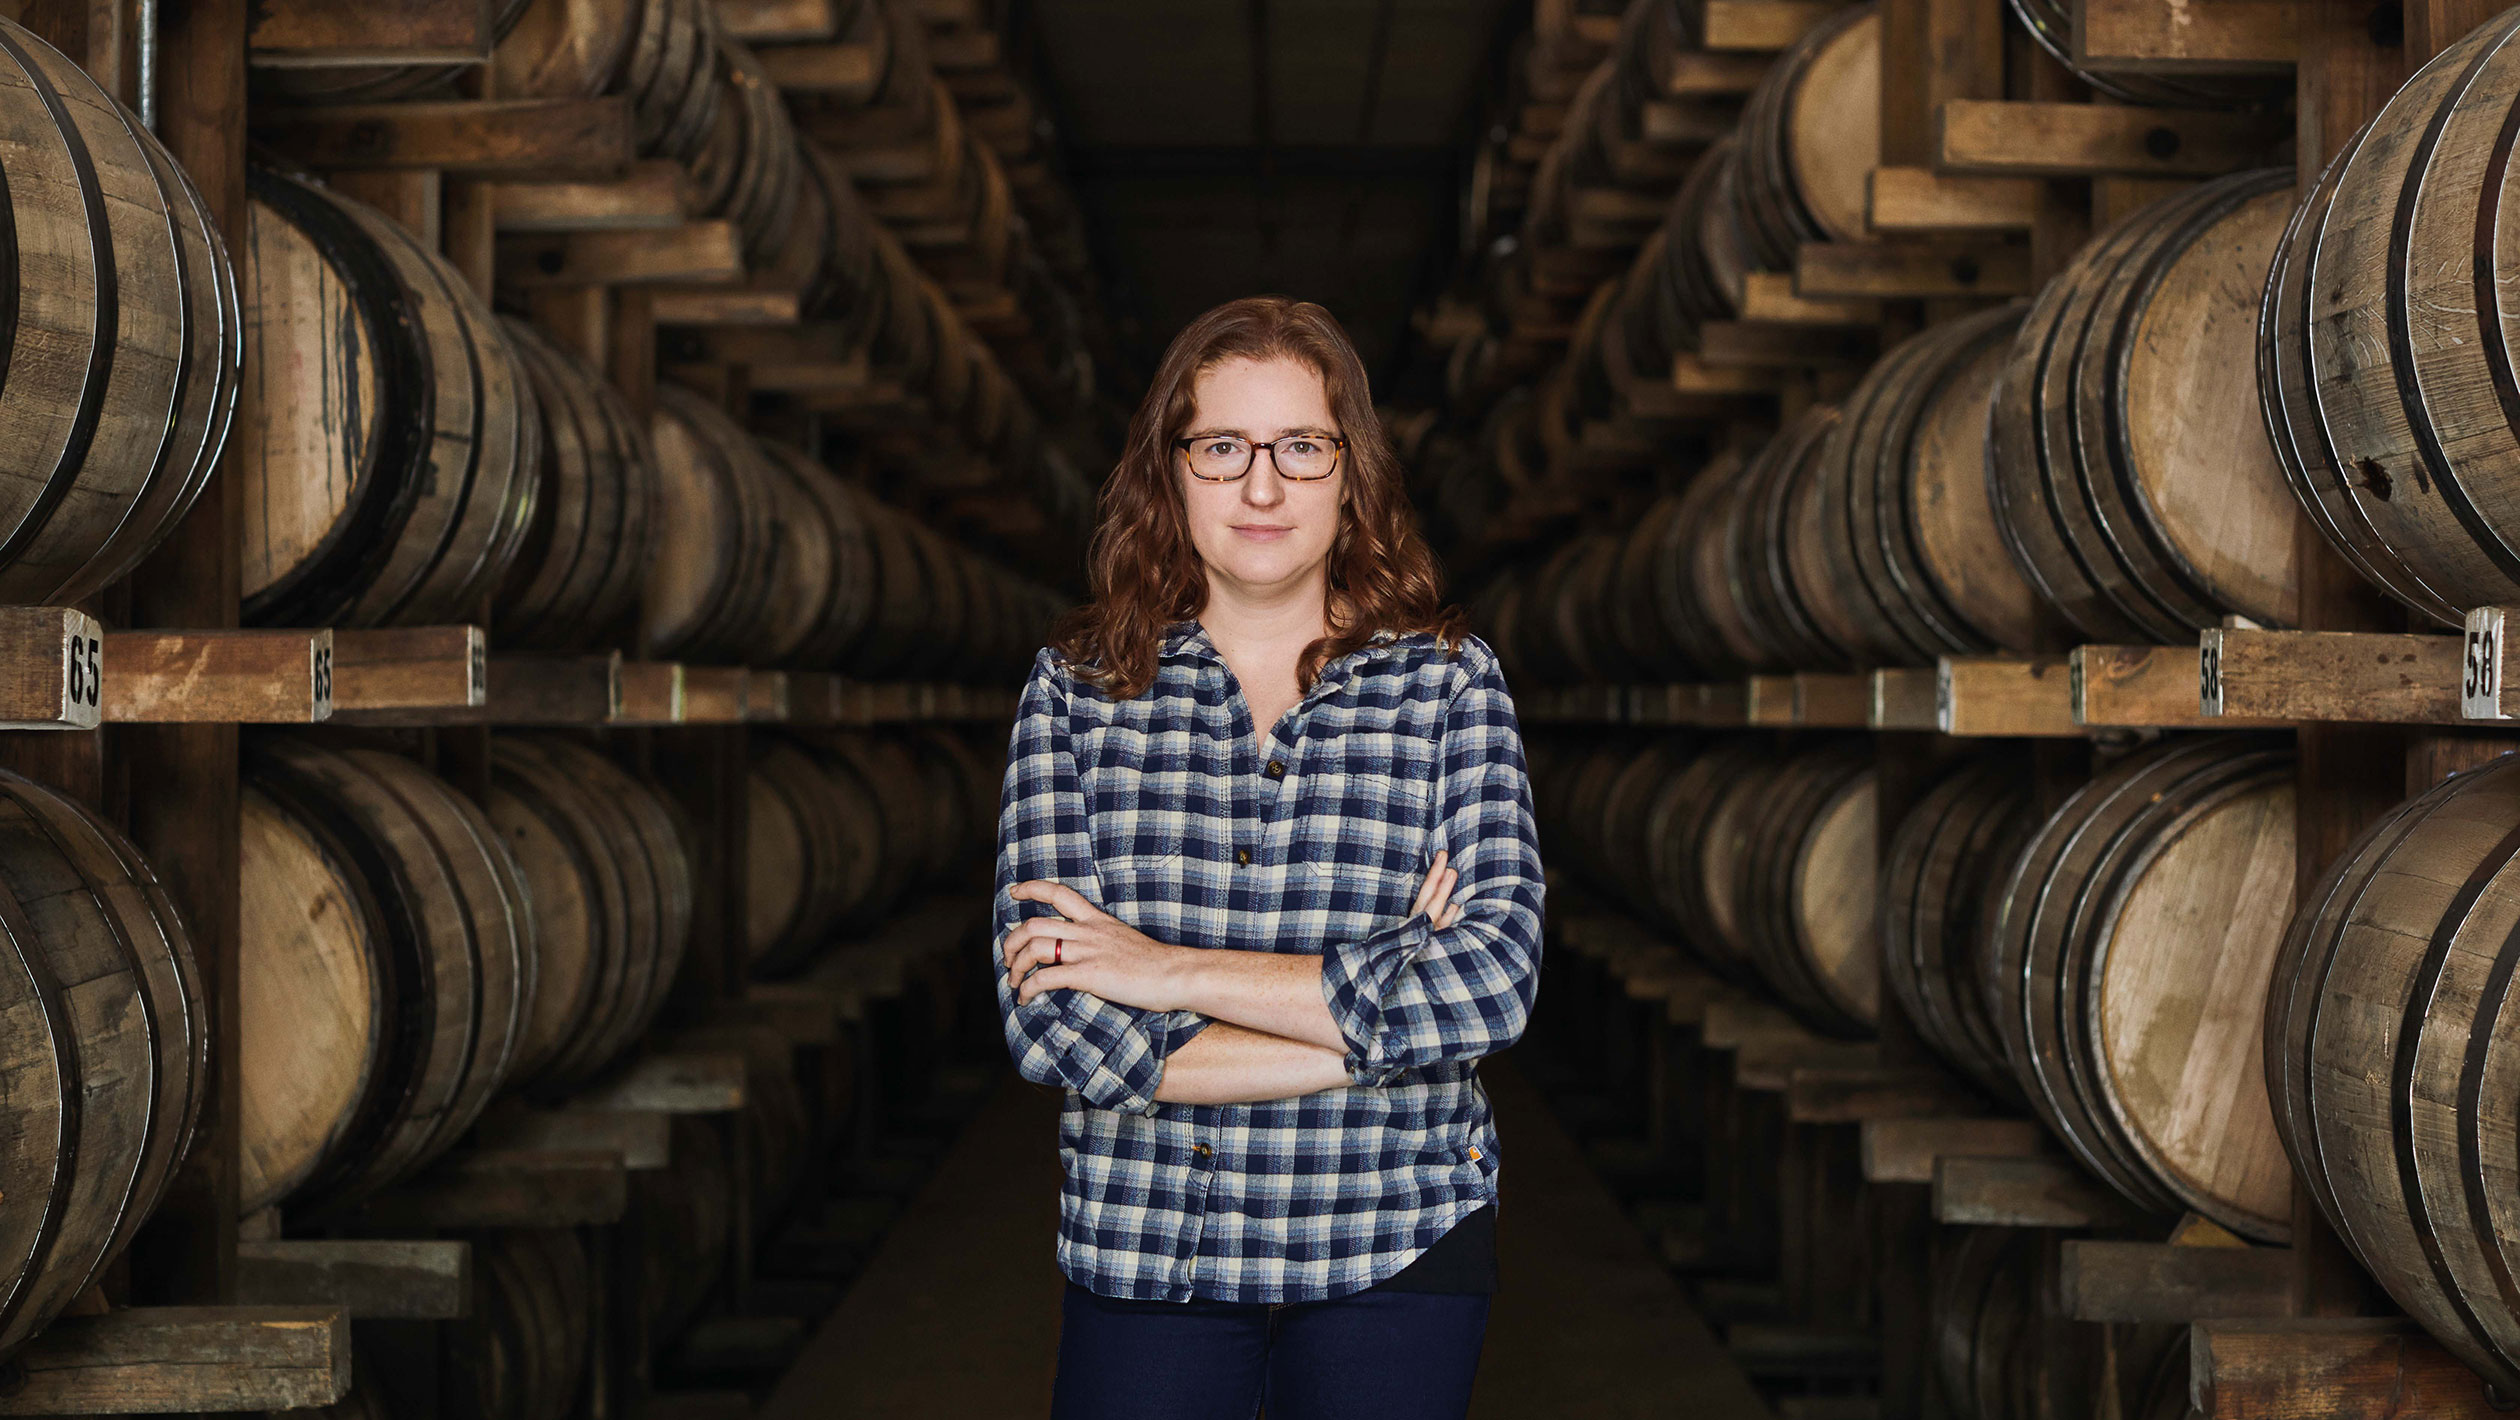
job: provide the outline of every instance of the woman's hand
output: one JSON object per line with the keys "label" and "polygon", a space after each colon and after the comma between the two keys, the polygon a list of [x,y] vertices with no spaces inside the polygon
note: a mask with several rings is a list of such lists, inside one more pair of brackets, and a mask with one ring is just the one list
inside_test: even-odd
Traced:
{"label": "woman's hand", "polygon": [[1447,928],[1458,921],[1462,911],[1461,904],[1448,901],[1458,882],[1458,872],[1448,866],[1448,851],[1439,849],[1417,895],[1411,916],[1426,915],[1435,930]]}
{"label": "woman's hand", "polygon": [[1032,880],[1015,885],[1010,894],[1015,900],[1049,903],[1061,916],[1027,918],[1010,929],[1001,947],[1009,980],[1021,1005],[1045,991],[1062,988],[1083,989],[1107,1001],[1148,1010],[1184,1009],[1181,999],[1188,949],[1157,942],[1099,908],[1071,887],[1047,880]]}

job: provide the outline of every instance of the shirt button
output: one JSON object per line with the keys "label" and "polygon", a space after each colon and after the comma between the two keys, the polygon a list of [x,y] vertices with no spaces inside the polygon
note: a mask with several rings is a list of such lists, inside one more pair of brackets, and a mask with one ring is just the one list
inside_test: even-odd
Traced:
{"label": "shirt button", "polygon": [[1273,759],[1266,766],[1266,775],[1273,779],[1282,778],[1285,766],[1282,761]]}
{"label": "shirt button", "polygon": [[1204,1158],[1210,1157],[1212,1152],[1210,1146],[1204,1143],[1195,1143],[1192,1147],[1192,1152],[1199,1157]]}
{"label": "shirt button", "polygon": [[1244,847],[1238,847],[1235,851],[1235,860],[1237,864],[1247,866],[1251,861],[1251,855],[1249,849]]}

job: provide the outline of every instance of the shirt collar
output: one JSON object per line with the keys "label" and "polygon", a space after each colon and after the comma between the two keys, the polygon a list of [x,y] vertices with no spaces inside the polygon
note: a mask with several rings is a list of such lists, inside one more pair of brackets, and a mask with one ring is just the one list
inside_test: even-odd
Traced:
{"label": "shirt collar", "polygon": [[[1203,625],[1194,619],[1171,622],[1165,627],[1159,646],[1159,657],[1163,659],[1185,659],[1222,665],[1222,659]],[[1326,682],[1337,672],[1397,650],[1400,637],[1390,628],[1380,628],[1370,634],[1365,646],[1323,665],[1320,678]]]}

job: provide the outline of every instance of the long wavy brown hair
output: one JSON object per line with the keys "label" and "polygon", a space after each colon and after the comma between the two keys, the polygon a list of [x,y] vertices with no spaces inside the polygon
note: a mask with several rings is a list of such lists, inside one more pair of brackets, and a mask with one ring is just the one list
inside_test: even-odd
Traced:
{"label": "long wavy brown hair", "polygon": [[1172,442],[1189,426],[1198,375],[1228,359],[1297,359],[1319,371],[1346,447],[1338,476],[1350,482],[1328,561],[1327,635],[1308,644],[1297,663],[1297,683],[1310,687],[1323,664],[1365,645],[1377,630],[1433,632],[1449,651],[1461,636],[1464,612],[1443,602],[1441,580],[1405,493],[1399,462],[1372,404],[1367,376],[1347,334],[1327,310],[1315,303],[1264,295],[1228,302],[1195,319],[1173,340],[1130,424],[1125,450],[1100,492],[1098,524],[1089,547],[1090,600],[1060,619],[1050,643],[1080,676],[1117,700],[1134,699],[1153,683],[1163,630],[1199,614],[1209,593],[1205,567],[1191,538]]}

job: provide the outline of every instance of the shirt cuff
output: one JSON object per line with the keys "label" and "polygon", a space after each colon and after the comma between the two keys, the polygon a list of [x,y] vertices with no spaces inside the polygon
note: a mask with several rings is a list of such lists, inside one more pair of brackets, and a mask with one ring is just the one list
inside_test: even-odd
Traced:
{"label": "shirt cuff", "polygon": [[1408,1067],[1408,1060],[1393,1057],[1394,1032],[1386,1028],[1383,1007],[1387,994],[1433,940],[1434,927],[1422,913],[1356,941],[1335,944],[1324,953],[1322,979],[1324,998],[1347,1046],[1343,1059],[1349,1076],[1357,1085],[1383,1087]]}

